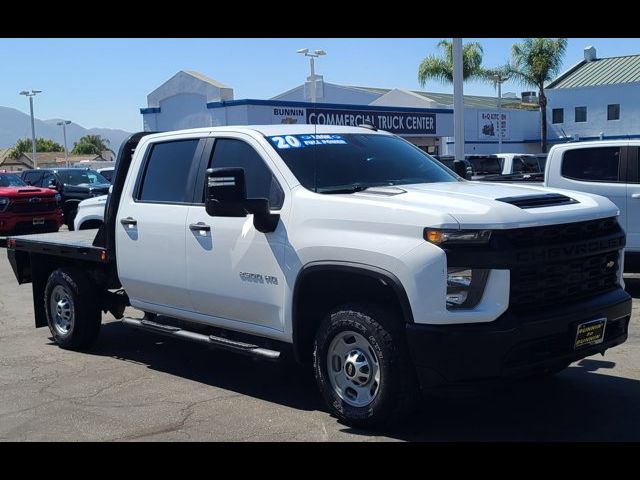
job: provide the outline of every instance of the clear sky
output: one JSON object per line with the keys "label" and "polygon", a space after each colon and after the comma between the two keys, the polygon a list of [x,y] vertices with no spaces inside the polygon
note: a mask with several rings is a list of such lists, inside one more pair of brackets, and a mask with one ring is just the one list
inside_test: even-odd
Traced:
{"label": "clear sky", "polygon": [[[419,89],[416,69],[424,56],[436,52],[437,39],[298,39],[0,39],[0,56],[3,70],[0,76],[0,105],[16,108],[28,113],[27,98],[17,95],[20,90],[34,88],[44,90],[35,100],[35,116],[41,119],[66,118],[86,127],[119,128],[132,131],[141,129],[142,122],[139,107],[146,107],[146,95],[181,69],[196,70],[234,88],[235,99],[248,98],[266,99],[301,84],[308,74],[308,60],[295,53],[299,48],[324,49],[329,55],[318,59],[316,71],[328,82],[391,88]],[[569,40],[563,71],[582,59],[585,45],[596,46],[598,57],[640,54],[640,39],[601,39],[579,38]],[[465,39],[464,41],[480,41],[484,49],[484,65],[489,68],[508,62],[511,44],[521,39],[505,38]],[[491,95],[495,93],[492,85],[470,82],[464,85],[466,94]],[[452,92],[452,86],[429,81],[425,89],[429,91]],[[519,92],[526,88],[512,84],[504,84],[502,92]]]}

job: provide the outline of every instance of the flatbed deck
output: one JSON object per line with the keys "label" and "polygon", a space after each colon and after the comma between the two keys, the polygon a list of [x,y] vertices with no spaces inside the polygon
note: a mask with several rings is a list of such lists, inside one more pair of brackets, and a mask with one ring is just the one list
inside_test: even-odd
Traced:
{"label": "flatbed deck", "polygon": [[96,247],[92,245],[98,231],[96,228],[91,230],[68,231],[49,233],[44,233],[14,236],[8,236],[3,243],[10,249],[26,252],[53,255],[57,256],[102,262],[106,260],[106,252],[104,248]]}

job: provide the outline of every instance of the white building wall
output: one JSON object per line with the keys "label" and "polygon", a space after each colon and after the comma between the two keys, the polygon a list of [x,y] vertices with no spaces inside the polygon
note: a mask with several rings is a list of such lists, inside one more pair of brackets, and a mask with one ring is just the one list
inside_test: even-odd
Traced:
{"label": "white building wall", "polygon": [[[621,136],[640,136],[640,83],[630,83],[601,86],[552,89],[546,89],[548,100],[548,139],[554,139],[566,135],[572,137],[577,134],[581,139],[598,139],[602,131],[603,138]],[[620,104],[620,120],[607,120],[607,104]],[[575,123],[575,107],[587,106],[587,121]],[[564,122],[560,124],[552,124],[552,112],[553,108],[564,108]]]}
{"label": "white building wall", "polygon": [[185,129],[211,126],[211,116],[206,104],[206,97],[197,94],[183,93],[164,99],[159,102],[161,111],[156,117],[156,129],[161,131]]}
{"label": "white building wall", "polygon": [[[502,142],[502,153],[540,153],[540,114],[538,110],[501,109],[503,113],[508,113],[509,117],[508,123],[509,137]],[[465,108],[464,114],[465,126],[465,154],[494,154],[498,152],[498,142],[483,140],[480,135],[479,112],[498,113],[498,109],[484,108]],[[453,137],[445,138],[443,155],[454,155]]]}
{"label": "white building wall", "polygon": [[[317,103],[333,103],[340,104],[367,105],[381,96],[381,94],[376,94],[363,90],[352,88],[347,88],[329,83],[323,81],[323,86],[322,90],[323,94],[321,98],[317,98]],[[305,92],[304,85],[300,86],[273,98],[272,100],[305,102],[309,102],[310,98],[305,98]]]}

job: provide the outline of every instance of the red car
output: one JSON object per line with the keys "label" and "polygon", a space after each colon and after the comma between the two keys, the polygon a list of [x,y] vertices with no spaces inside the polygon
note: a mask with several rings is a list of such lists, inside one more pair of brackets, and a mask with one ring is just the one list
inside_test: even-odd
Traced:
{"label": "red car", "polygon": [[4,235],[16,233],[47,232],[57,232],[63,222],[63,215],[60,203],[61,199],[60,194],[54,190],[46,188],[40,188],[29,186],[17,175],[0,171],[0,235]]}

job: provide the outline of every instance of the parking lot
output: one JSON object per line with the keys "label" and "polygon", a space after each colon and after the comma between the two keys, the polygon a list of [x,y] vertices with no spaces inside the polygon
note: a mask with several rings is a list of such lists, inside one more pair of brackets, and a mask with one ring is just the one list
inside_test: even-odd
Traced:
{"label": "parking lot", "polygon": [[634,312],[628,342],[606,354],[581,361],[552,379],[507,385],[497,390],[454,396],[428,397],[412,426],[383,434],[358,431],[339,423],[325,411],[310,370],[298,370],[151,335],[130,330],[107,316],[97,346],[88,353],[65,352],[50,341],[48,328],[34,329],[30,285],[17,286],[4,250],[0,253],[0,440],[218,440],[229,441],[254,440],[368,441],[383,440],[443,440],[495,441],[582,440],[597,441],[640,440],[640,316],[638,312],[640,293],[640,275],[626,276],[627,288],[634,298]]}

